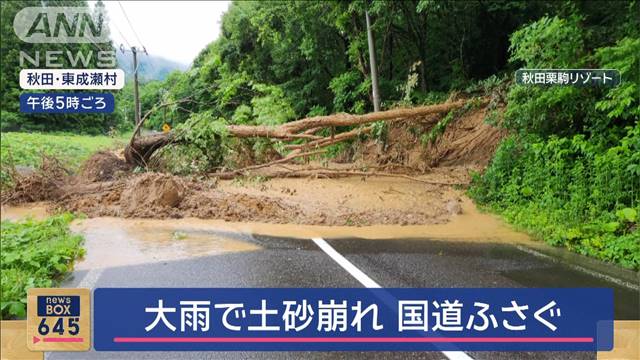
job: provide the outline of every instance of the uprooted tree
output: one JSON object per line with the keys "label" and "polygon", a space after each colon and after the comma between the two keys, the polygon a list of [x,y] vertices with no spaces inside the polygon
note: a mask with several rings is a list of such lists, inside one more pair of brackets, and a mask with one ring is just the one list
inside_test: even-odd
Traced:
{"label": "uprooted tree", "polygon": [[[442,114],[463,107],[469,100],[459,100],[454,102],[410,108],[401,108],[359,115],[342,113],[326,116],[316,116],[295,121],[276,126],[227,125],[226,129],[228,136],[239,138],[264,138],[282,141],[307,140],[301,144],[288,144],[285,148],[291,150],[284,158],[277,160],[278,164],[300,157],[318,153],[318,149],[353,138],[361,134],[370,132],[373,127],[357,127],[352,130],[328,136],[315,135],[322,129],[340,127],[351,127],[381,121],[402,121],[432,115]],[[146,166],[154,152],[167,145],[176,142],[181,141],[174,131],[144,136],[136,136],[137,131],[142,125],[146,116],[142,121],[138,124],[130,141],[125,150],[126,161],[131,165]],[[486,105],[489,99],[480,99],[480,105]],[[437,122],[436,116],[433,122]]]}

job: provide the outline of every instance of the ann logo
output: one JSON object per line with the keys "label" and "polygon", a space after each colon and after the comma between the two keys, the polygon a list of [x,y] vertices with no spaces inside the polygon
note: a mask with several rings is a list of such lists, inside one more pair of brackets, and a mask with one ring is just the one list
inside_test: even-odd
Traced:
{"label": "ann logo", "polygon": [[16,14],[13,25],[16,35],[23,41],[31,43],[99,43],[109,41],[108,31],[103,31],[104,15],[101,8],[97,8],[93,13],[89,7],[26,7]]}

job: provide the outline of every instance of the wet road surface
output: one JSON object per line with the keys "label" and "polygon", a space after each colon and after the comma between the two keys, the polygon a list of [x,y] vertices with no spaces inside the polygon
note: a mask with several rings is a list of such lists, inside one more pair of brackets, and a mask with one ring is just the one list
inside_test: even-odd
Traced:
{"label": "wet road surface", "polygon": [[[357,287],[378,285],[384,287],[614,287],[616,319],[640,319],[639,290],[619,285],[578,270],[545,256],[540,256],[508,244],[407,239],[381,240],[349,239],[326,240],[325,244],[354,268],[350,270],[316,241],[197,230],[162,234],[147,233],[145,238],[130,243],[127,234],[119,234],[113,228],[107,237],[98,231],[85,233],[88,254],[84,261],[79,262],[71,278],[62,286],[69,287]],[[469,359],[595,359],[595,353],[543,352],[502,353],[496,352],[473,352],[446,354],[439,352],[265,352],[131,352],[47,353],[46,359],[271,359],[328,358],[351,359]],[[109,240],[121,243],[116,248]]]}

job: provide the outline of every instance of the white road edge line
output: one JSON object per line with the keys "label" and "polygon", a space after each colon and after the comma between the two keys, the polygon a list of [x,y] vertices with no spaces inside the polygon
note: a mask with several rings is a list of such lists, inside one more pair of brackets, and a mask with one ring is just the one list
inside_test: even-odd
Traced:
{"label": "white road edge line", "polygon": [[[319,238],[312,238],[313,242],[344,269],[364,286],[368,288],[380,288],[382,287],[359,269],[327,243],[324,239],[317,237]],[[449,360],[474,360],[464,352],[460,351],[441,351]]]}
{"label": "white road edge line", "polygon": [[363,285],[368,288],[380,288],[382,287],[378,284],[339,253],[332,247],[322,238],[313,238],[312,241],[317,245],[328,255],[335,261],[351,275],[355,278]]}

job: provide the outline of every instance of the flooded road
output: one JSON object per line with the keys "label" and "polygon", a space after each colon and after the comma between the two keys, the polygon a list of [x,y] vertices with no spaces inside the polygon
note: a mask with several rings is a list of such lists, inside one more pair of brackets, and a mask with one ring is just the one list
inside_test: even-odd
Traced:
{"label": "flooded road", "polygon": [[248,241],[240,240],[239,236],[226,236],[220,232],[206,232],[183,227],[179,224],[172,224],[168,221],[147,221],[127,220],[115,218],[103,218],[76,221],[72,226],[72,231],[84,234],[86,254],[75,266],[75,270],[88,270],[130,265],[150,264],[161,262],[192,259],[200,257],[219,255],[229,253],[260,250],[260,246]]}
{"label": "flooded road", "polygon": [[[615,289],[615,319],[640,319],[640,306],[637,274],[533,241],[524,235],[513,231],[489,215],[469,211],[446,224],[410,226],[332,227],[238,223],[193,219],[150,220],[111,218],[79,219],[72,224],[72,230],[84,235],[86,256],[77,262],[73,273],[63,285],[69,287],[362,287],[361,283],[324,252],[312,238],[322,238],[339,253],[374,281],[384,287],[609,287]],[[180,353],[180,358],[355,358],[443,358],[441,353]],[[476,359],[496,359],[595,358],[593,353],[554,353],[542,352],[520,353],[470,352],[469,357]],[[100,358],[109,359],[176,358],[176,353],[93,353],[48,353],[46,359],[69,359]]]}

